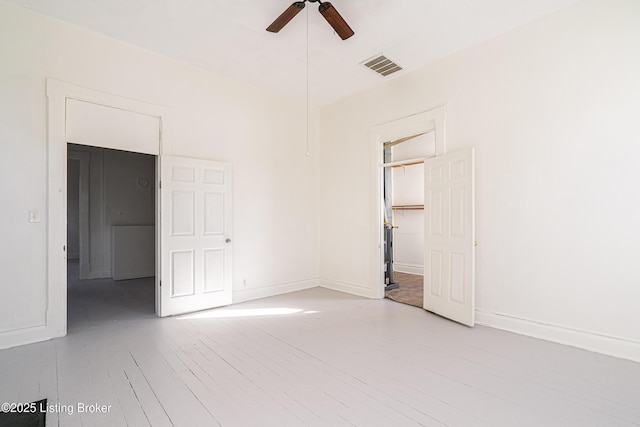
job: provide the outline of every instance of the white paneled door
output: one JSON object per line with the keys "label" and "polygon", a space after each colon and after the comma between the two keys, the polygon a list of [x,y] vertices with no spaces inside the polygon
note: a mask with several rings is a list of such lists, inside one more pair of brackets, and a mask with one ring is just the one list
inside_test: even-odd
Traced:
{"label": "white paneled door", "polygon": [[231,164],[205,160],[166,156],[160,156],[161,178],[161,245],[161,278],[159,308],[159,316],[166,316],[211,308],[230,304],[232,300],[231,263],[232,244],[231,239]]}
{"label": "white paneled door", "polygon": [[474,214],[474,148],[470,148],[425,160],[425,242],[424,309],[469,326],[474,326],[475,302],[475,260],[474,241],[475,237]]}

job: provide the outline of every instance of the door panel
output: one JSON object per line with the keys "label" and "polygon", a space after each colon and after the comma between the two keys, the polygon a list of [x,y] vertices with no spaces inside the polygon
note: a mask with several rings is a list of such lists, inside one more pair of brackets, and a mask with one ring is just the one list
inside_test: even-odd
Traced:
{"label": "door panel", "polygon": [[201,310],[230,304],[232,299],[231,276],[231,167],[229,163],[167,156],[160,156],[161,176],[161,284],[160,315],[165,316]]}
{"label": "door panel", "polygon": [[466,325],[473,326],[475,316],[475,260],[474,241],[475,237],[474,218],[474,152],[472,148],[425,160],[425,247],[424,308],[428,310]]}

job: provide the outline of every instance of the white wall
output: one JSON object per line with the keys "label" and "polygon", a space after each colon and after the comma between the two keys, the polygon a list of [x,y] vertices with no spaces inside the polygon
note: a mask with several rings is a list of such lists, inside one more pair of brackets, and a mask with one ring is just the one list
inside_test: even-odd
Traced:
{"label": "white wall", "polygon": [[[238,301],[316,285],[318,274],[317,236],[318,192],[317,119],[312,108],[311,157],[306,157],[305,102],[271,94],[224,78],[28,11],[0,1],[0,172],[3,184],[0,189],[0,227],[3,243],[0,248],[0,347],[19,331],[44,324],[46,296],[46,222],[47,160],[45,78],[51,77],[89,88],[169,107],[173,114],[173,155],[233,162],[234,179],[234,300]],[[43,218],[39,223],[29,223],[28,210],[38,210]]]}
{"label": "white wall", "polygon": [[[400,272],[423,275],[424,271],[424,209],[395,209],[393,213],[394,235],[394,270]],[[408,165],[392,167],[392,206],[424,205],[424,164],[414,164],[410,161]],[[393,162],[428,158],[435,156],[435,132],[429,132],[391,147],[392,157]]]}
{"label": "white wall", "polygon": [[[109,269],[109,277],[113,277],[112,246],[112,240],[113,226],[142,226],[155,224],[155,156],[112,150],[104,150],[105,204],[104,247]],[[150,240],[146,249],[143,245],[138,249],[148,251],[151,259],[155,258],[155,249]],[[147,270],[154,271],[153,265]]]}
{"label": "white wall", "polygon": [[393,241],[394,271],[422,275],[424,270],[424,209],[402,209],[401,206],[424,206],[424,164],[415,164],[392,168],[392,194],[393,206],[398,207],[393,212],[393,225],[397,227],[393,232]]}
{"label": "white wall", "polygon": [[629,0],[586,1],[392,81],[380,87],[345,100],[321,110],[321,284],[365,295],[374,295],[375,280],[370,254],[375,217],[370,131],[371,126],[446,104],[447,114],[447,151],[476,146],[477,301],[479,322],[629,358],[640,360],[640,271],[637,267],[640,248],[640,199],[638,195],[640,143],[636,126],[640,112],[640,2]]}
{"label": "white wall", "polygon": [[115,280],[125,280],[139,278],[152,277],[156,275],[156,227],[152,225],[147,226],[133,225],[125,226],[112,226],[111,231],[111,277]]}

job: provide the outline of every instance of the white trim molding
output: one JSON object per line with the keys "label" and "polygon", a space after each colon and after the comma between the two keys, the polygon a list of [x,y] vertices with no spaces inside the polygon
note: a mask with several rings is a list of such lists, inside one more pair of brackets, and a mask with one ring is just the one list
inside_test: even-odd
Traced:
{"label": "white trim molding", "polygon": [[440,156],[446,154],[446,110],[444,106],[440,106],[433,109],[390,121],[385,123],[373,125],[370,132],[372,141],[376,146],[411,135],[415,135],[435,131],[435,155]]}
{"label": "white trim molding", "polygon": [[8,330],[0,332],[0,349],[4,349],[22,345],[30,344],[36,342],[48,339],[49,338],[41,338],[48,335],[47,325],[43,324],[14,330]]}
{"label": "white trim molding", "polygon": [[476,324],[503,330],[575,347],[607,355],[630,360],[640,363],[640,342],[632,341],[619,338],[542,322],[505,314],[480,310],[476,310]]}
{"label": "white trim molding", "polygon": [[313,278],[304,280],[286,283],[278,284],[271,286],[249,289],[245,289],[234,287],[233,294],[232,304],[234,304],[278,295],[318,287],[319,279],[317,278]]}
{"label": "white trim molding", "polygon": [[324,288],[347,293],[368,298],[378,299],[377,295],[375,294],[375,290],[363,285],[332,279],[324,278],[320,278],[319,286]]}
{"label": "white trim molding", "polygon": [[416,275],[424,276],[424,269],[423,265],[411,264],[406,264],[394,262],[394,271],[397,272]]}

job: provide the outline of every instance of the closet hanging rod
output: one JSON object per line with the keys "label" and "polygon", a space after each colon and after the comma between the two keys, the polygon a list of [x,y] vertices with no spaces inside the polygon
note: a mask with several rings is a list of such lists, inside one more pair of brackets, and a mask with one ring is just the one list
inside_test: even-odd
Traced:
{"label": "closet hanging rod", "polygon": [[391,207],[394,210],[422,210],[424,209],[424,205],[396,205]]}
{"label": "closet hanging rod", "polygon": [[392,168],[396,168],[415,165],[422,164],[424,164],[424,161],[418,161],[416,162],[409,163],[398,165],[392,166]]}
{"label": "closet hanging rod", "polygon": [[409,159],[392,162],[384,163],[380,165],[383,167],[393,167],[408,166],[413,165],[420,164],[424,163],[424,158],[412,158],[414,159]]}

